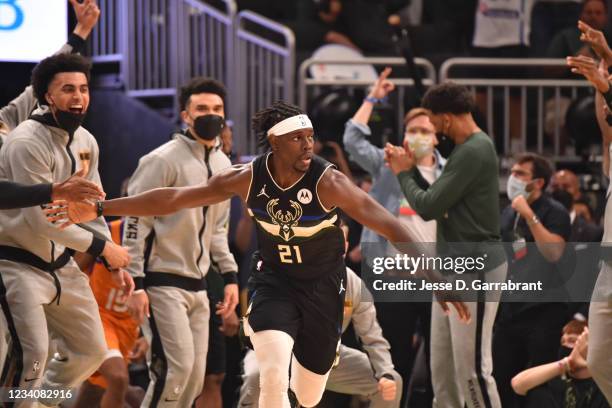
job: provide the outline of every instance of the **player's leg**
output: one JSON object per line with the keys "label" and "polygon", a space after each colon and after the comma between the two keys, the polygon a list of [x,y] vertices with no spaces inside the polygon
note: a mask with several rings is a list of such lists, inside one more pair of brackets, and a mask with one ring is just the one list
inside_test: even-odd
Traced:
{"label": "player's leg", "polygon": [[185,304],[188,303],[187,291],[170,287],[150,287],[146,289],[150,304],[150,316],[148,322],[151,335],[150,344],[150,357],[149,366],[151,379],[142,406],[177,407],[185,386],[191,374],[195,358],[194,341]]}
{"label": "player's leg", "polygon": [[98,407],[105,391],[101,386],[93,383],[90,378],[82,383],[80,387],[75,401],[71,408],[83,408]]}
{"label": "player's leg", "polygon": [[301,405],[305,407],[315,406],[322,397],[331,368],[337,358],[343,317],[346,275],[346,270],[343,266],[339,271],[332,271],[307,288],[303,288],[296,300],[302,316],[302,324],[296,338],[291,368],[291,378],[290,385]]}
{"label": "player's leg", "polygon": [[434,397],[432,405],[433,408],[440,408],[453,406],[464,407],[464,398],[458,383],[456,373],[453,357],[453,349],[452,345],[453,339],[451,335],[450,323],[450,319],[455,317],[446,315],[439,304],[435,300],[432,304],[431,329],[430,343],[431,345],[431,362],[432,384],[434,392]]}
{"label": "player's leg", "polygon": [[[458,319],[455,313],[449,317],[452,339],[453,357],[457,378],[465,399],[465,404],[470,408],[482,407],[489,408],[500,408],[501,404],[499,395],[495,380],[492,375],[492,333],[501,295],[499,291],[491,291],[486,293],[483,291],[478,294],[479,302],[466,302],[472,317],[471,323],[466,324]],[[473,279],[480,279],[484,282],[500,282],[506,279],[507,265],[505,263],[490,271],[472,276]],[[468,279],[471,277],[464,274],[461,279]]]}
{"label": "player's leg", "polygon": [[256,277],[263,275],[267,276],[267,281],[253,279],[254,289],[244,326],[245,334],[250,337],[260,371],[260,389],[259,406],[269,408],[288,408],[289,369],[295,336],[301,323],[300,313],[296,303],[296,297],[291,288],[273,271],[269,271],[264,267],[262,271],[258,270],[259,275],[251,275]]}
{"label": "player's leg", "polygon": [[378,391],[378,382],[367,354],[358,350],[341,345],[340,350],[339,364],[332,369],[326,385],[326,389],[336,392],[345,394],[366,396],[370,398],[370,408],[399,408],[401,399],[402,381],[401,376],[396,372],[390,373],[396,382],[396,387],[397,391],[395,400],[389,401],[384,401]]}
{"label": "player's leg", "polygon": [[240,389],[240,393],[238,405],[238,408],[258,408],[258,403],[260,392],[260,383],[259,368],[254,351],[250,350],[245,354],[242,364],[243,364],[242,384]]}
{"label": "player's leg", "polygon": [[589,316],[589,328],[588,363],[589,369],[592,374],[593,378],[610,404],[612,404],[612,294],[612,267],[605,262],[598,278],[590,307]]}
{"label": "player's leg", "polygon": [[[47,273],[26,265],[0,259],[0,302],[11,339],[11,355],[10,368],[3,373],[3,381],[6,386],[27,389],[40,387],[47,358],[49,341],[46,316],[42,305],[51,301],[57,292],[51,276]],[[31,400],[19,402],[15,406],[30,406],[35,403]]]}
{"label": "player's leg", "polygon": [[202,391],[206,369],[206,365],[208,346],[210,309],[209,302],[206,291],[201,291],[197,292],[189,292],[190,299],[189,308],[189,315],[190,329],[192,334],[194,355],[191,374],[188,381],[186,383],[178,405],[180,407],[191,407],[198,396]]}
{"label": "player's leg", "polygon": [[[204,383],[201,394],[196,401],[196,408],[222,408],[222,394],[221,392],[226,370],[226,340],[224,334],[219,330],[222,323],[221,317],[215,313],[211,312],[209,323],[209,333],[208,350],[206,358],[206,373],[204,379]],[[209,305],[209,310],[214,311],[214,303],[211,298]]]}
{"label": "player's leg", "polygon": [[[59,303],[55,302],[45,306],[45,310],[50,331],[56,339],[57,349],[62,358],[53,357],[48,363],[42,386],[47,389],[62,389],[74,387],[79,384],[92,374],[99,367],[106,357],[107,349],[105,338],[97,303],[93,295],[86,275],[72,262],[57,271],[57,275],[62,288]],[[46,403],[58,403],[49,399]]]}

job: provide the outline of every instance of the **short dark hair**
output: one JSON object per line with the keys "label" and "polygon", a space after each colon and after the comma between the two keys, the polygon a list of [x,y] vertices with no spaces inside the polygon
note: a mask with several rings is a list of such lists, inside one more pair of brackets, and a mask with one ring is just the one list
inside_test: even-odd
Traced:
{"label": "short dark hair", "polygon": [[430,111],[434,114],[446,113],[455,114],[462,114],[471,113],[474,109],[475,104],[473,95],[467,87],[450,82],[446,82],[441,84],[433,86],[427,91],[422,100],[422,107]]}
{"label": "short dark hair", "polygon": [[32,72],[31,79],[31,84],[33,88],[34,94],[40,105],[48,105],[45,95],[48,93],[48,88],[56,74],[67,72],[81,72],[85,74],[89,83],[90,78],[91,62],[86,58],[78,54],[58,54],[46,58],[36,65]]}
{"label": "short dark hair", "polygon": [[544,185],[542,189],[544,190],[548,185],[553,173],[552,167],[549,161],[542,156],[535,154],[531,153],[527,153],[520,156],[517,160],[517,164],[532,163],[532,178],[535,179],[540,178],[544,180]]}
{"label": "short dark hair", "polygon": [[195,77],[188,83],[180,88],[179,103],[180,109],[181,111],[185,110],[191,96],[195,94],[208,93],[218,95],[223,100],[224,106],[227,92],[225,86],[220,82],[212,78],[204,77]]}

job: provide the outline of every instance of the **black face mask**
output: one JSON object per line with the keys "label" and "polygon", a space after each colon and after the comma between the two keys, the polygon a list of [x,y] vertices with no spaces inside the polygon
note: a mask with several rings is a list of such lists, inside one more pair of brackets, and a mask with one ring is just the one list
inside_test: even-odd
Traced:
{"label": "black face mask", "polygon": [[225,126],[225,119],[219,115],[211,114],[206,114],[198,117],[194,119],[194,123],[193,128],[196,134],[196,136],[204,140],[212,140],[216,137],[219,136],[222,130]]}
{"label": "black face mask", "polygon": [[439,132],[435,134],[438,141],[436,148],[444,158],[448,158],[452,152],[455,146],[455,144],[451,138],[443,133]]}
{"label": "black face mask", "polygon": [[77,114],[69,111],[58,110],[53,114],[59,127],[65,130],[70,134],[73,134],[76,130],[81,125],[84,120],[86,113],[81,113]]}
{"label": "black face mask", "polygon": [[559,353],[559,359],[566,358],[564,357],[569,357],[573,349],[564,346],[560,346]]}

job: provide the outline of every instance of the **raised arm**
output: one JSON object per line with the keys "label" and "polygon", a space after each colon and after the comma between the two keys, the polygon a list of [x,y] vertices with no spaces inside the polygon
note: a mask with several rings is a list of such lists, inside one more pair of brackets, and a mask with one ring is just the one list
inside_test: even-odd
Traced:
{"label": "raised arm", "polygon": [[182,209],[212,205],[228,199],[235,195],[239,195],[245,200],[251,176],[251,165],[235,165],[212,177],[206,185],[174,188],[158,188],[128,197],[105,201],[73,203],[69,203],[65,206],[45,211],[50,221],[69,221],[66,225],[85,222],[95,218],[99,214],[109,216],[160,216],[170,214]]}

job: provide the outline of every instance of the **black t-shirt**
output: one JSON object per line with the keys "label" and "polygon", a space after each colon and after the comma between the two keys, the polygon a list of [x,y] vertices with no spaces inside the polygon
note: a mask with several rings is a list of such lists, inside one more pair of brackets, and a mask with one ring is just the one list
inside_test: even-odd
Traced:
{"label": "black t-shirt", "polygon": [[[563,264],[569,261],[565,255],[559,262],[553,263],[547,261],[534,244],[535,240],[526,220],[517,213],[511,206],[506,206],[501,215],[501,230],[502,240],[507,243],[513,243],[523,240],[527,243],[521,250],[517,250],[510,244],[505,245],[508,259],[508,278],[520,282],[533,282],[542,281],[544,287],[556,287],[561,286],[564,279],[563,275],[564,271]],[[569,213],[562,205],[546,194],[542,194],[542,196],[529,205],[545,228],[550,232],[559,235],[568,243],[571,233],[571,225]],[[500,308],[500,318],[513,318],[526,310],[544,303],[508,302]],[[504,297],[507,301],[512,294],[504,293]]]}
{"label": "black t-shirt", "polygon": [[585,379],[581,380],[572,378],[563,379],[558,377],[533,389],[528,392],[523,406],[526,408],[538,408],[542,407],[551,408],[611,408],[605,398],[595,383],[592,379]]}

